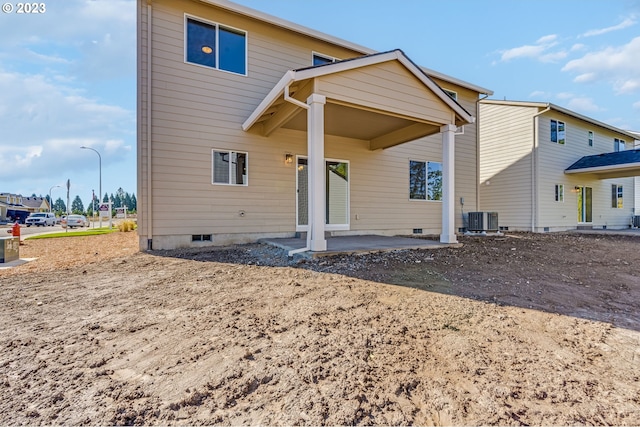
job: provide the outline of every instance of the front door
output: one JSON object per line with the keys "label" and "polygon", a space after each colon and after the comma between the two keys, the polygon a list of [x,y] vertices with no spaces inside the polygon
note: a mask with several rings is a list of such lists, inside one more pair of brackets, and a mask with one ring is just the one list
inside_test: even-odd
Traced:
{"label": "front door", "polygon": [[578,187],[578,223],[592,223],[592,187]]}
{"label": "front door", "polygon": [[[349,230],[349,162],[340,160],[325,160],[326,197],[325,201],[326,205],[326,230]],[[306,157],[298,157],[297,164],[297,231],[306,231],[308,224],[308,162]]]}

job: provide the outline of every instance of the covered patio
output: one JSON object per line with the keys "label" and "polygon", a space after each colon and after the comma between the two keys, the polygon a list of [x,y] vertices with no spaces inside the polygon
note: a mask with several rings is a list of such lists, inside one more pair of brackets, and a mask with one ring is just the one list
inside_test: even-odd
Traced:
{"label": "covered patio", "polygon": [[[361,254],[390,251],[420,249],[437,249],[451,247],[461,247],[462,243],[442,243],[436,240],[396,236],[363,235],[359,236],[345,236],[331,237],[326,239],[327,245],[327,250],[320,252],[306,252],[311,258],[348,254]],[[275,238],[273,239],[263,239],[259,242],[277,247],[295,253],[304,247],[306,243],[304,239],[298,238]]]}
{"label": "covered patio", "polygon": [[369,150],[382,150],[438,133],[442,134],[442,222],[440,243],[457,244],[455,229],[454,172],[455,159],[454,155],[455,135],[461,126],[474,122],[475,118],[448,95],[400,50],[390,51],[287,72],[243,124],[243,130],[269,137],[276,129],[283,128],[306,132],[308,164],[308,210],[307,241],[297,240],[303,246],[290,251],[331,252],[348,240],[326,240],[326,185],[324,172],[325,154],[325,136],[330,135],[367,141]]}

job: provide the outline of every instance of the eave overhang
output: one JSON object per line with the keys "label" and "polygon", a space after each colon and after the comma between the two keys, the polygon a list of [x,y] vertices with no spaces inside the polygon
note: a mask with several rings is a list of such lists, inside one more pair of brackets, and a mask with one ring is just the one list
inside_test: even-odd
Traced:
{"label": "eave overhang", "polygon": [[594,175],[599,179],[619,178],[628,177],[640,176],[640,150],[629,150],[625,151],[608,153],[583,157],[565,170],[565,174],[573,174]]}
{"label": "eave overhang", "polygon": [[[415,77],[416,92],[427,91],[438,102],[441,115],[444,110],[448,118],[435,120],[385,108],[383,103],[373,106],[345,100],[345,98],[327,96],[326,134],[368,140],[371,149],[386,148],[437,133],[442,125],[449,124],[460,126],[475,122],[475,118],[447,94],[399,49],[319,66],[287,71],[242,125],[244,131],[256,131],[265,136],[282,127],[298,130],[305,130],[306,122],[302,114],[304,103],[309,95],[317,92],[318,81],[325,77],[329,77],[371,66],[383,65],[391,60],[401,64],[404,73]],[[293,102],[287,102],[287,97],[293,98]],[[380,94],[380,99],[384,99],[384,95]]]}

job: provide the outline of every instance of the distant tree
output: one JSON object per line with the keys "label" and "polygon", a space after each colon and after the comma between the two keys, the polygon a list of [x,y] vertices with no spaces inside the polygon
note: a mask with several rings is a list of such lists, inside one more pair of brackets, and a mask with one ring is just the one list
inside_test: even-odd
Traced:
{"label": "distant tree", "polygon": [[82,201],[79,196],[76,196],[71,205],[72,213],[77,214],[84,214],[84,207]]}
{"label": "distant tree", "polygon": [[58,198],[55,202],[53,206],[53,210],[55,211],[57,215],[64,215],[66,212],[66,205],[62,199],[63,198]]}
{"label": "distant tree", "polygon": [[108,203],[109,199],[109,197],[108,193],[105,192],[104,197],[103,195],[102,203]]}
{"label": "distant tree", "polygon": [[131,199],[131,206],[129,206],[129,211],[133,213],[136,213],[137,211],[137,200],[135,194],[132,194]]}
{"label": "distant tree", "polygon": [[35,197],[33,198],[37,197],[35,193],[34,193],[30,196],[33,197]]}

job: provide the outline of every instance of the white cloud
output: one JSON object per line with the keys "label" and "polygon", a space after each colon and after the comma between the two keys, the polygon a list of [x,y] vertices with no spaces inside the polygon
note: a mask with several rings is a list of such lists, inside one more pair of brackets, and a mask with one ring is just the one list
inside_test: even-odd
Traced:
{"label": "white cloud", "polygon": [[4,129],[0,150],[0,181],[12,179],[27,172],[31,180],[70,170],[83,170],[96,165],[89,165],[85,150],[78,149],[83,145],[94,147],[103,153],[103,166],[120,162],[131,150],[124,142],[135,125],[135,113],[118,106],[106,104],[87,97],[78,89],[37,74],[33,75],[4,72],[0,69],[0,111],[4,112],[0,117],[0,128]]}
{"label": "white cloud", "polygon": [[586,97],[574,97],[568,102],[567,107],[569,109],[577,112],[590,113],[602,111],[602,108],[595,104],[594,100],[590,98]]}
{"label": "white cloud", "polygon": [[575,95],[571,93],[567,92],[562,92],[557,94],[556,93],[556,98],[564,100],[566,99],[570,99],[574,97],[575,97]]}
{"label": "white cloud", "polygon": [[533,98],[544,99],[549,98],[549,94],[547,92],[541,91],[535,91],[529,94],[529,98]]}
{"label": "white cloud", "polygon": [[520,58],[529,58],[538,60],[542,62],[555,62],[564,58],[568,55],[564,51],[552,52],[549,51],[558,44],[557,39],[557,35],[551,34],[539,38],[534,45],[525,45],[501,51],[501,61],[505,62]]}
{"label": "white cloud", "polygon": [[636,102],[632,105],[634,109],[636,109],[640,110],[640,101],[639,101],[637,102]]}
{"label": "white cloud", "polygon": [[640,58],[640,37],[636,37],[627,44],[619,47],[608,47],[600,51],[588,53],[581,58],[570,61],[562,68],[562,71],[574,72],[578,74],[574,81],[578,83],[584,83],[598,81],[605,81],[612,85],[615,92],[619,94],[630,93],[640,90],[640,68],[637,64],[637,59]]}
{"label": "white cloud", "polygon": [[624,19],[620,24],[600,29],[596,29],[590,30],[581,35],[583,37],[588,37],[602,35],[610,32],[615,31],[621,30],[627,28],[636,24],[636,19],[634,17]]}

